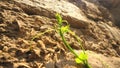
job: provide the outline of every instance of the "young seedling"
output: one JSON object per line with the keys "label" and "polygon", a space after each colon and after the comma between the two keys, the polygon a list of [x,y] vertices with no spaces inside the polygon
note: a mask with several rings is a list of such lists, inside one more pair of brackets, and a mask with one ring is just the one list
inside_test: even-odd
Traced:
{"label": "young seedling", "polygon": [[[75,59],[76,63],[79,63],[84,64],[85,68],[91,68],[91,66],[89,65],[87,60],[88,58],[87,54],[86,54],[84,49],[82,45],[81,44],[79,37],[76,35],[74,35],[76,34],[69,29],[69,24],[67,23],[67,25],[63,26],[63,22],[67,22],[65,20],[63,20],[61,16],[60,17],[60,13],[59,15],[57,12],[56,17],[58,24],[57,29],[61,37],[64,44],[70,51],[70,52],[74,54],[76,58]],[[64,36],[65,32],[66,34],[67,32],[72,34],[77,40],[78,41],[81,48],[82,48],[82,51],[79,56],[72,48],[66,40]]]}

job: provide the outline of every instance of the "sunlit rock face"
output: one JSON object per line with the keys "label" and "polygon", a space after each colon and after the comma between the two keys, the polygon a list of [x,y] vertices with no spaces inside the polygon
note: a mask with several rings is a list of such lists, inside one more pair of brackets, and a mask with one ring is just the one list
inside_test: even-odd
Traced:
{"label": "sunlit rock face", "polygon": [[[64,19],[68,21],[72,27],[80,29],[82,28],[83,29],[89,30],[89,28],[95,30],[96,27],[96,30],[96,31],[95,31],[90,33],[98,33],[97,31],[101,31],[104,33],[108,34],[109,33],[111,34],[110,38],[118,41],[120,40],[120,35],[119,30],[118,30],[112,26],[115,24],[119,25],[120,17],[120,13],[119,4],[117,7],[118,2],[120,2],[119,0],[17,0],[14,2],[18,4],[17,5],[23,9],[23,11],[29,15],[40,15],[45,16],[51,18],[55,18],[55,14],[58,13],[60,13],[62,15]],[[105,31],[106,29],[107,31],[107,32]],[[100,37],[99,35],[98,38]],[[93,27],[94,25],[95,27]],[[103,7],[104,6],[106,7]],[[112,30],[113,29],[115,30]],[[102,34],[101,35],[102,37]]]}
{"label": "sunlit rock face", "polygon": [[31,14],[36,14],[45,16],[50,17],[54,17],[55,13],[59,13],[63,15],[63,18],[67,20],[70,24],[72,24],[73,27],[80,28],[85,28],[89,25],[88,24],[96,22],[97,23],[99,21],[111,21],[112,19],[110,14],[104,7],[100,6],[99,2],[96,0],[33,0],[35,1],[27,0],[17,0],[17,2],[26,4],[27,5],[31,6],[30,8],[29,6],[29,10],[27,6],[25,9],[25,6],[21,6],[21,8],[23,8],[26,13]]}

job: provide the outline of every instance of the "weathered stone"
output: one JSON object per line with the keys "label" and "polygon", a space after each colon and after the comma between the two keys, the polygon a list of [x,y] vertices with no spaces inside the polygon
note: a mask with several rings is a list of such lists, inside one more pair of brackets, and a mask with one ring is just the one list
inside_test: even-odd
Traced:
{"label": "weathered stone", "polygon": [[119,20],[120,16],[119,13],[120,15],[120,8],[119,10],[120,6],[120,3],[119,5],[120,1],[120,0],[99,0],[99,2],[109,10],[112,15],[113,19],[114,19],[114,23],[118,26],[120,27],[120,18]]}
{"label": "weathered stone", "polygon": [[[20,67],[35,68],[41,67],[40,68],[48,67],[47,68],[51,67],[66,68],[77,68],[77,65],[74,60],[75,56],[72,54],[67,54],[69,50],[64,45],[57,31],[51,31],[44,34],[40,36],[33,40],[31,39],[33,38],[41,32],[44,32],[45,30],[49,30],[49,28],[54,30],[54,28],[57,22],[56,23],[55,15],[56,13],[60,13],[62,15],[63,19],[68,21],[72,27],[72,31],[73,31],[78,35],[79,35],[82,41],[81,41],[84,46],[85,50],[89,50],[92,51],[88,53],[89,57],[88,61],[91,64],[92,68],[96,68],[107,67],[106,64],[101,61],[101,59],[97,58],[98,57],[102,58],[103,61],[108,62],[108,65],[113,68],[117,68],[120,67],[120,61],[118,56],[120,56],[120,29],[115,25],[120,21],[119,18],[119,1],[117,0],[9,0],[11,1],[5,0],[0,0],[0,48],[1,54],[0,56],[2,61],[10,61],[14,64],[14,68]],[[69,35],[65,35],[65,36],[71,47],[75,50],[75,49],[79,50],[80,49],[78,45],[77,41],[73,36],[68,33],[67,34]],[[112,56],[116,57],[116,59],[111,57]],[[23,63],[20,66],[19,63]],[[11,66],[9,65],[9,63],[7,67]],[[1,66],[4,67],[4,65]],[[102,54],[97,54],[100,53]],[[110,57],[105,57],[108,56]]]}

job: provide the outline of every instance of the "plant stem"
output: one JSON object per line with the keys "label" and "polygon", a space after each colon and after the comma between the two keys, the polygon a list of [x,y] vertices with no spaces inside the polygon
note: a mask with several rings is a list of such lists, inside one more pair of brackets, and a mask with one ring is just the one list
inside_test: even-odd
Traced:
{"label": "plant stem", "polygon": [[78,36],[70,30],[69,29],[69,33],[73,35],[78,42],[80,46],[84,53],[85,55],[85,50],[81,44],[82,44]]}
{"label": "plant stem", "polygon": [[[76,38],[81,48],[83,51],[84,54],[87,54],[85,53],[85,50],[81,44],[81,42],[78,36],[74,34],[71,30],[68,29],[68,28],[66,28],[66,26],[65,27],[62,26],[62,22],[63,22],[62,17],[59,14],[56,14],[56,17],[58,22],[58,30],[60,35],[61,36],[62,40],[65,45],[70,50],[71,53],[73,53],[75,55],[75,57],[82,61],[85,67],[85,68],[91,68],[91,66],[88,63],[87,59],[84,60],[79,57],[79,55],[71,47],[66,40],[64,36],[64,33],[68,32],[73,35]],[[68,24],[67,24],[68,25]],[[63,28],[62,27],[63,27]]]}
{"label": "plant stem", "polygon": [[70,51],[71,52],[77,57],[81,60],[77,54],[75,52],[70,46],[67,42],[66,39],[65,39],[61,29],[59,29],[60,35],[61,36],[63,41],[66,46]]}
{"label": "plant stem", "polygon": [[[66,46],[75,56],[81,60],[74,50],[73,50],[67,42],[63,34],[61,29],[59,29],[60,35],[61,36],[63,41]],[[89,65],[87,60],[82,62],[85,64],[85,68],[91,68]],[[84,50],[83,52],[85,53]],[[83,47],[83,49],[84,49],[84,48]]]}

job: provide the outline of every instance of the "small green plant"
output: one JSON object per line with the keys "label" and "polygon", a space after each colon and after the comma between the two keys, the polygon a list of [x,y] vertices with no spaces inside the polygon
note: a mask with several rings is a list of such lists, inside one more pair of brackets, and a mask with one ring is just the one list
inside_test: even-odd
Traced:
{"label": "small green plant", "polygon": [[[82,45],[81,46],[81,42],[78,36],[76,35],[74,35],[76,34],[69,29],[69,24],[67,23],[67,25],[63,26],[63,22],[67,22],[66,20],[63,20],[61,16],[59,16],[61,15],[57,13],[56,15],[57,23],[58,21],[57,29],[61,37],[63,42],[65,45],[70,51],[70,52],[74,54],[76,58],[75,59],[76,63],[79,63],[84,64],[85,68],[91,68],[91,67],[88,63],[87,58],[88,60],[88,55],[86,54],[84,49]],[[71,47],[67,41],[66,42],[65,36],[64,38],[65,33],[70,33],[76,38],[79,43],[79,44],[82,49],[82,51],[79,56],[73,49],[72,47],[71,49]]]}

